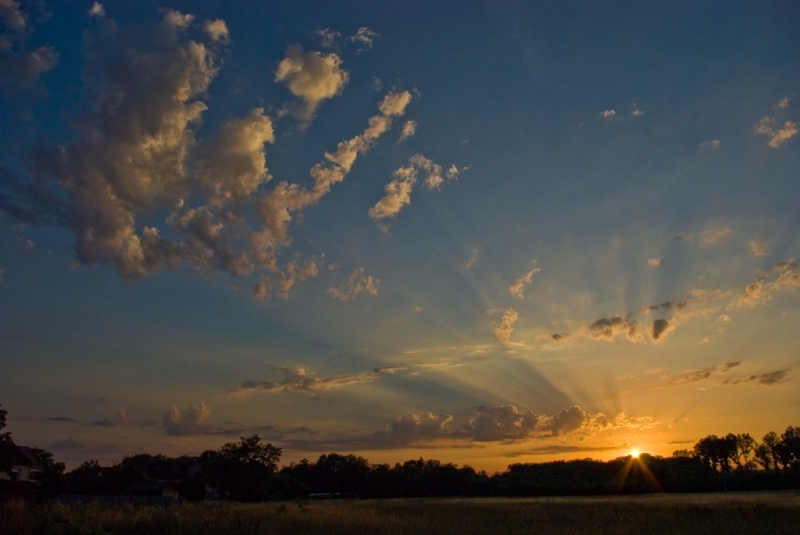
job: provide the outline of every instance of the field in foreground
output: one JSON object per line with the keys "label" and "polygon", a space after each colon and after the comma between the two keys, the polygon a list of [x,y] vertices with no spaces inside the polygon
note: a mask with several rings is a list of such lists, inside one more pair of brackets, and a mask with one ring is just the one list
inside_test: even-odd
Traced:
{"label": "field in foreground", "polygon": [[357,500],[268,503],[261,504],[199,503],[162,507],[79,505],[54,505],[36,506],[15,503],[0,505],[0,534],[19,535],[135,535],[141,534],[208,535],[379,534],[383,535],[456,534],[619,534],[797,534],[800,524],[800,495],[796,492],[746,493],[567,498],[514,498]]}

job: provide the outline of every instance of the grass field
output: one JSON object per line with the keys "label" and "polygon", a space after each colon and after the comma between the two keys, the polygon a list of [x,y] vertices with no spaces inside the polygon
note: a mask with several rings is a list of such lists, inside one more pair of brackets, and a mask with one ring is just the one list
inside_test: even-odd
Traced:
{"label": "grass field", "polygon": [[148,506],[51,505],[39,506],[12,503],[0,505],[0,535],[229,535],[370,534],[386,535],[449,534],[615,534],[794,534],[800,533],[800,495],[796,492],[748,493],[630,496],[624,497],[427,499],[318,501],[253,504],[216,503],[195,503],[164,507]]}

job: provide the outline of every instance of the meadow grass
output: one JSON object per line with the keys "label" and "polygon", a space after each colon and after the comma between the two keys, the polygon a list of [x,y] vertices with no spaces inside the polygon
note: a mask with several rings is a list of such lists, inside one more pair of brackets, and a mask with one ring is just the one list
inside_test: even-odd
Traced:
{"label": "meadow grass", "polygon": [[353,500],[245,504],[212,502],[184,504],[165,507],[49,504],[40,506],[11,503],[0,506],[0,535],[289,535],[312,534],[343,535],[348,534],[410,535],[547,534],[703,534],[714,533],[737,534],[797,534],[800,529],[800,494],[790,493],[747,493],[568,498],[508,498]]}

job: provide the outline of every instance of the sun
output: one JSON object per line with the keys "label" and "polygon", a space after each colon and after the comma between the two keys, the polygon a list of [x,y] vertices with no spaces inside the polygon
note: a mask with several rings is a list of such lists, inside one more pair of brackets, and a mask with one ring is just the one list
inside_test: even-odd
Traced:
{"label": "sun", "polygon": [[631,458],[638,458],[640,454],[640,451],[637,449],[635,448],[630,451]]}

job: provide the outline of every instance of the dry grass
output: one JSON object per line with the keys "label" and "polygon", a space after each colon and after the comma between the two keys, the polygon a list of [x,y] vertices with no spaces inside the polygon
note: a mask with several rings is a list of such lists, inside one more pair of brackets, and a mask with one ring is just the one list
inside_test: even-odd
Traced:
{"label": "dry grass", "polygon": [[528,499],[418,499],[359,501],[318,501],[307,503],[276,503],[254,504],[210,503],[186,504],[168,507],[58,505],[38,506],[7,504],[0,506],[0,533],[18,535],[152,535],[240,535],[349,534],[414,535],[422,533],[435,535],[522,534],[672,534],[715,533],[738,534],[796,534],[800,525],[800,496],[796,493],[732,493],[726,494],[660,495],[629,497],[542,498]]}

